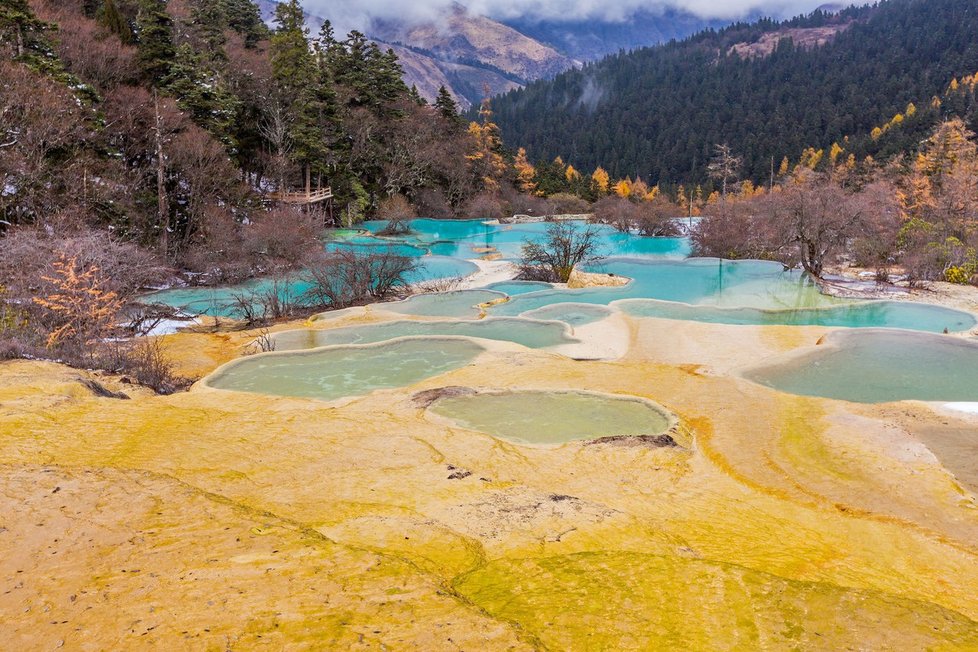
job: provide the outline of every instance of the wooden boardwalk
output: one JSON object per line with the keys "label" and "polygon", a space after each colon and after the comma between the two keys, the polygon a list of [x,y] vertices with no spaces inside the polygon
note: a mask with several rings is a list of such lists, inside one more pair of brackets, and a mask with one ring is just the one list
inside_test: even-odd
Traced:
{"label": "wooden boardwalk", "polygon": [[303,191],[299,192],[287,192],[279,191],[267,194],[266,200],[279,202],[294,205],[307,205],[319,203],[333,199],[333,194],[330,186],[322,189],[314,190],[307,192]]}

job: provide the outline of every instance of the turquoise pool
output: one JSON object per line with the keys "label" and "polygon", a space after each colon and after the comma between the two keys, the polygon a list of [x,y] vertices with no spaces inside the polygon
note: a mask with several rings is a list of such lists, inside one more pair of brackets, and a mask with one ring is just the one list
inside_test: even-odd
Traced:
{"label": "turquoise pool", "polygon": [[[277,280],[267,278],[254,280],[234,286],[171,289],[145,295],[140,299],[145,303],[161,303],[178,309],[188,314],[233,318],[243,317],[237,297],[254,300],[258,296],[276,291],[280,300],[295,303],[301,306],[309,304],[303,295],[312,288],[312,284],[301,273]],[[426,255],[418,258],[420,266],[405,276],[407,283],[412,284],[443,279],[467,276],[477,271],[478,267],[470,261],[440,256]]]}
{"label": "turquoise pool", "polygon": [[[545,283],[506,281],[494,283],[480,290],[418,296],[407,301],[382,304],[383,309],[411,315],[476,319],[481,313],[476,304],[507,297],[511,299],[488,309],[489,316],[556,319],[575,326],[590,323],[607,315],[607,309],[587,306],[614,306],[633,316],[734,324],[820,325],[859,328],[876,327],[899,328],[933,332],[969,330],[978,323],[971,314],[940,307],[908,302],[852,301],[825,296],[803,272],[785,269],[777,262],[686,258],[689,252],[688,238],[648,238],[619,232],[608,226],[598,225],[599,238],[606,257],[586,269],[630,278],[632,282],[620,287],[598,287],[572,290],[560,289]],[[387,222],[365,222],[362,230],[334,230],[326,249],[354,248],[363,251],[392,251],[422,260],[424,266],[408,277],[410,283],[471,275],[479,269],[471,260],[488,248],[508,258],[516,258],[524,241],[543,238],[548,226],[545,222],[507,225],[474,220],[411,220],[411,232],[395,238],[375,236]],[[280,297],[301,303],[309,284],[301,274],[275,285],[271,280],[257,280],[234,287],[173,289],[148,295],[143,300],[163,302],[189,313],[241,317],[235,298],[277,291]]]}
{"label": "turquoise pool", "polygon": [[712,306],[695,306],[686,304],[651,300],[634,299],[615,304],[624,312],[632,316],[728,324],[757,325],[780,325],[803,326],[812,325],[832,327],[862,328],[881,327],[926,331],[935,333],[964,331],[974,327],[976,323],[974,316],[952,309],[909,302],[887,301],[866,301],[816,308],[761,309],[753,308],[724,308]]}
{"label": "turquoise pool", "polygon": [[593,323],[609,316],[613,313],[612,309],[605,306],[581,303],[558,303],[525,312],[520,315],[525,318],[560,321],[575,327]]}
{"label": "turquoise pool", "polygon": [[580,342],[568,335],[566,325],[555,321],[536,321],[512,318],[489,318],[484,320],[458,321],[400,321],[361,325],[324,330],[301,330],[278,333],[273,336],[277,351],[308,349],[330,345],[363,344],[378,342],[408,336],[464,336],[512,342],[531,348],[539,349]]}
{"label": "turquoise pool", "polygon": [[862,331],[840,331],[832,334],[825,343],[801,354],[747,371],[743,376],[757,383],[789,393],[830,398],[863,403],[876,403],[911,399],[933,401],[978,401],[978,344],[958,337],[892,330],[866,330]]}
{"label": "turquoise pool", "polygon": [[[436,254],[464,258],[472,258],[481,255],[482,250],[493,249],[507,259],[518,259],[524,240],[541,240],[546,234],[548,223],[542,222],[519,224],[501,224],[477,220],[448,220],[418,219],[410,222],[411,232],[397,239],[408,245],[425,248]],[[597,232],[601,256],[629,256],[633,255],[666,257],[681,259],[689,256],[690,246],[687,238],[651,238],[622,233],[607,225],[593,225]],[[384,221],[368,221],[363,224],[364,229],[372,234],[382,231],[388,224]]]}
{"label": "turquoise pool", "polygon": [[422,316],[466,318],[474,319],[481,316],[482,311],[478,306],[485,303],[505,299],[506,295],[500,292],[482,289],[480,290],[463,290],[415,295],[403,301],[378,304],[377,307],[395,313]]}

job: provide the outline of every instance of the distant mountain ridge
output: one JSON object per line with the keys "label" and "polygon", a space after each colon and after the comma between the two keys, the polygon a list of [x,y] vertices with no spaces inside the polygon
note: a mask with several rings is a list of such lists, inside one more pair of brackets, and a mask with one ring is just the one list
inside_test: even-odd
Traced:
{"label": "distant mountain ridge", "polygon": [[638,11],[626,20],[605,22],[593,20],[555,21],[543,21],[531,18],[525,18],[503,21],[508,25],[527,35],[553,47],[571,58],[581,61],[594,61],[623,50],[628,51],[674,40],[680,40],[705,29],[718,29],[730,24],[729,20],[705,19],[673,9],[666,9],[659,13],[646,10]]}
{"label": "distant mountain ridge", "polygon": [[[788,21],[761,20],[704,32],[687,40],[616,55],[548,80],[539,80],[493,101],[494,112],[505,141],[512,147],[524,146],[533,161],[551,160],[558,155],[581,170],[603,166],[615,177],[640,175],[647,183],[707,181],[706,166],[716,144],[729,144],[744,160],[743,175],[757,182],[769,180],[772,166],[787,158],[794,164],[808,147],[829,152],[836,145],[848,156],[876,155],[883,140],[911,150],[916,144],[909,125],[927,132],[922,116],[939,121],[951,109],[931,101],[942,93],[951,79],[978,72],[978,14],[973,0],[883,0],[877,4],[829,14],[820,12]],[[875,140],[868,136],[876,126],[893,123],[898,138]],[[918,117],[906,121],[908,112]]]}
{"label": "distant mountain ridge", "polygon": [[[498,95],[523,86],[528,82],[550,78],[561,72],[612,53],[684,37],[706,28],[723,26],[729,21],[708,21],[683,12],[668,10],[660,14],[641,10],[630,20],[617,22],[524,19],[499,21],[472,13],[460,5],[456,5],[439,25],[431,23],[412,24],[391,20],[377,20],[363,31],[372,39],[395,50],[405,71],[404,79],[408,86],[416,86],[424,98],[433,99],[442,84],[451,91],[464,110],[480,102],[487,87],[491,95]],[[256,0],[266,21],[271,22],[277,2],[273,0]],[[324,20],[311,13],[309,19],[311,30],[316,31]]]}

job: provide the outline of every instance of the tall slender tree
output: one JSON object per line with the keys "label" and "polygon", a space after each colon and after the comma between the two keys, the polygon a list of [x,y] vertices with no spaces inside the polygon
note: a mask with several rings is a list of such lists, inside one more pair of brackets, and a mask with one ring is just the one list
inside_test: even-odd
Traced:
{"label": "tall slender tree", "polygon": [[173,23],[166,9],[166,3],[162,0],[139,0],[136,23],[137,27],[137,59],[146,80],[157,86],[167,77],[176,54],[173,38]]}
{"label": "tall slender tree", "polygon": [[278,26],[271,40],[271,64],[276,96],[280,105],[285,109],[293,160],[302,167],[307,192],[311,191],[311,181],[314,166],[325,159],[327,153],[327,141],[323,120],[326,109],[323,103],[323,81],[308,39],[308,31],[305,26],[303,9],[297,0],[291,0],[276,7],[275,20]]}

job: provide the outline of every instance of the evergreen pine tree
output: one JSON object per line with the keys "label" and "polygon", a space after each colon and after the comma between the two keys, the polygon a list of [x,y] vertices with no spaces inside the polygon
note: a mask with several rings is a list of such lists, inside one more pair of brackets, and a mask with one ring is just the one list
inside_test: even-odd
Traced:
{"label": "evergreen pine tree", "polygon": [[209,70],[203,61],[201,55],[197,54],[189,44],[182,44],[178,49],[168,74],[160,83],[161,88],[176,98],[179,106],[190,114],[195,122],[230,147],[234,146],[230,135],[240,102],[220,84],[213,71]]}
{"label": "evergreen pine tree", "polygon": [[166,10],[166,4],[161,0],[139,0],[137,15],[137,61],[146,79],[157,86],[168,74],[175,55],[172,32],[173,28],[172,21]]}
{"label": "evergreen pine tree", "polygon": [[409,94],[410,98],[419,106],[423,106],[427,105],[427,101],[425,99],[420,93],[417,88],[416,84],[412,84]]}
{"label": "evergreen pine tree", "polygon": [[451,94],[443,84],[439,89],[434,105],[442,117],[451,124],[460,127],[465,123],[459,113],[458,106]]}
{"label": "evergreen pine tree", "polygon": [[224,47],[226,42],[225,30],[228,22],[223,5],[222,0],[198,0],[191,11],[191,23],[194,29],[206,46],[205,56],[209,56],[212,61],[226,61],[227,57]]}
{"label": "evergreen pine tree", "polygon": [[258,42],[269,37],[270,31],[262,19],[259,7],[251,0],[218,0],[224,14],[227,26],[245,37],[245,48],[254,48]]}
{"label": "evergreen pine tree", "polygon": [[98,23],[117,36],[124,43],[129,44],[133,43],[134,37],[133,33],[128,21],[119,10],[115,0],[104,0],[96,15]]}
{"label": "evergreen pine tree", "polygon": [[289,126],[288,130],[294,160],[303,167],[306,188],[310,190],[313,167],[323,162],[328,153],[326,134],[322,119],[328,108],[324,104],[324,91],[321,75],[309,46],[302,8],[297,0],[277,5],[275,16],[278,27],[271,39],[271,64],[276,93],[282,106],[287,107]]}
{"label": "evergreen pine tree", "polygon": [[11,58],[22,59],[43,56],[47,53],[49,49],[44,39],[43,34],[47,27],[45,23],[36,18],[29,5],[27,0],[0,0],[0,47],[8,53]]}

